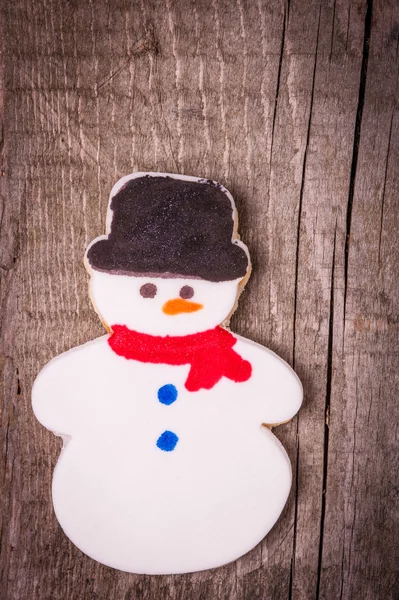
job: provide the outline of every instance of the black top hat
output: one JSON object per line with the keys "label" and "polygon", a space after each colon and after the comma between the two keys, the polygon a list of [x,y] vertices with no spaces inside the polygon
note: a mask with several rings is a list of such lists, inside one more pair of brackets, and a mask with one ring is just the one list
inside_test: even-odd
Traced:
{"label": "black top hat", "polygon": [[95,241],[88,249],[87,257],[91,267],[97,270],[118,274],[186,277],[199,278],[211,281],[224,281],[242,278],[246,273],[250,262],[243,245],[232,239],[234,225],[232,203],[224,191],[217,185],[206,180],[190,181],[170,177],[146,175],[129,180],[112,199],[110,207],[113,213],[110,233],[107,238]]}

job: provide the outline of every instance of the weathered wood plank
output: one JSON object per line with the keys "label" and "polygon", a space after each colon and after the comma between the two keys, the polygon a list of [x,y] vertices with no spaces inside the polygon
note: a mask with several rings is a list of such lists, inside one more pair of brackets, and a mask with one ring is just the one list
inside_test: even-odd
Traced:
{"label": "weathered wood plank", "polygon": [[375,2],[369,15],[362,79],[363,88],[359,95],[357,145],[354,149],[353,196],[349,198],[347,228],[347,268],[335,273],[333,327],[334,333],[332,382],[329,427],[329,449],[327,463],[325,521],[321,570],[320,598],[397,598],[399,583],[397,532],[398,528],[398,455],[397,451],[398,393],[398,253],[399,181],[398,166],[399,152],[397,95],[398,75],[398,7],[396,2]]}
{"label": "weathered wood plank", "polygon": [[328,450],[325,427],[328,416],[332,362],[333,326],[332,318],[334,277],[343,270],[345,250],[347,200],[350,188],[351,170],[361,69],[366,6],[359,5],[356,11],[351,10],[351,4],[343,2],[321,7],[319,31],[314,69],[311,111],[303,167],[298,230],[294,362],[307,390],[307,401],[298,418],[298,462],[297,467],[298,487],[294,541],[292,596],[299,599],[317,598],[319,594],[319,573],[323,539],[322,532],[325,513],[324,496],[325,460]]}
{"label": "weathered wood plank", "polygon": [[[397,81],[399,9],[396,2],[295,0],[289,2],[254,0],[169,0],[163,4],[152,0],[91,0],[87,3],[58,0],[18,0],[4,4],[5,86],[0,218],[1,334],[0,363],[2,379],[0,484],[2,488],[0,565],[3,594],[7,600],[96,598],[229,599],[311,599],[394,598],[398,588],[397,495],[398,467],[394,385],[397,381],[398,147]],[[50,504],[50,483],[60,444],[34,420],[30,407],[30,389],[37,371],[53,355],[103,333],[90,304],[82,258],[86,243],[103,231],[108,192],[118,177],[133,170],[161,170],[208,176],[224,183],[236,196],[241,218],[241,235],[250,248],[256,268],[234,319],[234,329],[270,347],[294,364],[304,383],[306,400],[298,420],[275,431],[290,453],[294,471],[293,493],[278,524],[260,545],[236,563],[217,570],[184,576],[146,577],[117,573],[84,557],[59,530]]]}

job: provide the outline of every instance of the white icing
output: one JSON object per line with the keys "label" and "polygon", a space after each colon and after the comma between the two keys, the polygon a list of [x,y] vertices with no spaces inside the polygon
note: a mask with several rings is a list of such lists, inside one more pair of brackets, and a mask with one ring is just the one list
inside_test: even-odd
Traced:
{"label": "white icing", "polygon": [[[271,432],[261,427],[261,423],[276,423],[292,418],[301,404],[302,390],[298,378],[286,363],[265,348],[239,337],[234,349],[252,362],[253,374],[247,382],[237,384],[224,378],[210,391],[189,392],[183,388],[190,366],[151,365],[121,358],[111,350],[105,336],[54,358],[39,374],[32,391],[34,412],[41,423],[51,430],[71,437],[61,455],[54,474],[53,499],[56,515],[67,536],[84,552],[99,562],[129,572],[153,574],[190,572],[215,567],[236,559],[257,544],[272,527],[284,507],[291,486],[291,472],[289,460],[282,446]],[[159,435],[166,430],[174,431],[180,438],[174,452],[163,452],[155,446]],[[165,384],[176,385],[178,399],[168,407],[158,402],[157,391]]]}
{"label": "white icing", "polygon": [[[82,551],[101,563],[129,572],[152,574],[184,573],[216,567],[236,559],[256,545],[276,522],[286,502],[291,484],[291,468],[286,452],[273,434],[261,425],[287,421],[295,415],[302,401],[302,389],[298,377],[284,361],[266,348],[239,336],[233,350],[252,364],[252,375],[246,382],[236,383],[224,377],[210,390],[186,391],[185,384],[191,365],[176,366],[145,363],[119,356],[110,349],[107,335],[55,357],[38,375],[32,391],[33,409],[39,421],[50,430],[63,437],[64,445],[53,477],[53,502],[57,517],[66,534]],[[214,283],[197,279],[112,275],[91,269],[86,257],[86,264],[91,274],[90,291],[96,310],[107,325],[122,325],[144,334],[182,336],[212,329],[227,318],[235,306],[240,280]],[[193,313],[165,314],[163,308],[168,301],[178,298],[181,288],[187,285],[195,289],[191,301],[203,306]],[[179,438],[173,451],[164,451],[157,446],[158,437],[165,431],[173,431]],[[158,389],[168,384],[175,386],[178,396],[171,405],[162,404],[158,399]],[[154,298],[142,298],[139,288],[146,283],[156,284],[157,292]],[[113,187],[111,197],[130,179],[143,173],[126,176]],[[176,178],[195,181],[200,178],[171,175]],[[108,208],[107,233],[113,213]],[[234,201],[223,187],[231,201],[235,217]]]}
{"label": "white icing", "polygon": [[[152,335],[171,335],[178,336],[201,332],[215,327],[225,320],[233,308],[237,297],[239,280],[216,283],[197,279],[189,279],[177,278],[166,279],[158,277],[137,277],[125,275],[114,275],[92,270],[90,288],[92,299],[97,311],[108,325],[122,324],[135,331]],[[162,309],[168,300],[179,298],[179,292],[185,286],[193,287],[194,295],[190,300],[203,306],[200,310],[190,313],[182,313],[174,315],[165,314]],[[154,283],[158,289],[154,298],[143,298],[140,294],[140,287],[148,283]]]}

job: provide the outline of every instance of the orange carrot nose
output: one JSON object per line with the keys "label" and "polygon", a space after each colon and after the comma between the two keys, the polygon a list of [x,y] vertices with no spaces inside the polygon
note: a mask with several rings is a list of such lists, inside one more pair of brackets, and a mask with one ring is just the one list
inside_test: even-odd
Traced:
{"label": "orange carrot nose", "polygon": [[179,298],[175,298],[167,301],[162,308],[163,312],[168,315],[176,315],[182,313],[188,313],[195,312],[203,308],[202,304],[197,303],[187,300]]}

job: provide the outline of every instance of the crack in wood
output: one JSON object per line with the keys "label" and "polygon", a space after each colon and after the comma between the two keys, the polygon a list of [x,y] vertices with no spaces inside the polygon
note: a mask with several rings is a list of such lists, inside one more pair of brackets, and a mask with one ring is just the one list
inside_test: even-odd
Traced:
{"label": "crack in wood", "polygon": [[335,269],[336,247],[336,240],[337,222],[335,226],[333,253],[331,272],[330,307],[329,327],[328,334],[327,365],[325,408],[324,440],[323,459],[322,490],[321,505],[320,528],[318,563],[316,591],[316,600],[318,600],[320,596],[321,575],[323,554],[324,526],[326,509],[326,497],[327,483],[328,461],[329,439],[329,420],[332,384],[332,376],[334,329],[334,285]]}
{"label": "crack in wood", "polygon": [[344,548],[343,548],[341,556],[341,572],[340,591],[339,600],[342,600],[343,595],[344,583],[344,572],[345,574],[344,567],[344,561],[345,553]]}
{"label": "crack in wood", "polygon": [[[299,272],[300,231],[301,225],[304,186],[310,136],[314,96],[318,49],[320,29],[321,13],[321,4],[319,9],[315,53],[314,64],[313,68],[311,93],[306,142],[302,170],[301,184],[299,198],[297,229],[296,258],[295,267],[294,296],[293,323],[293,355],[292,357],[293,367],[295,370],[296,352],[296,337],[297,315],[298,282]],[[291,569],[294,576],[297,538],[298,497],[299,459],[299,423],[300,417],[298,413],[296,420],[296,437],[297,445],[296,454],[295,477],[296,484],[295,493],[294,522],[293,544],[292,551]],[[293,593],[293,583],[294,577],[290,577],[289,592],[289,599],[291,600]]]}
{"label": "crack in wood", "polygon": [[296,250],[295,271],[294,294],[293,323],[293,368],[295,369],[296,332],[297,310],[298,281],[299,267],[300,232],[301,223],[304,188],[306,170],[309,144],[311,127],[315,82],[320,27],[321,5],[319,10],[315,54],[314,65],[312,77],[312,83],[308,123],[306,141],[302,168],[301,183],[299,197],[299,201],[297,227],[297,239]]}
{"label": "crack in wood", "polygon": [[344,298],[343,302],[344,330],[345,332],[345,322],[347,294],[348,271],[352,214],[355,185],[362,120],[366,86],[368,65],[372,18],[372,0],[367,0],[367,7],[365,17],[362,58],[361,72],[358,99],[353,147],[349,189],[347,205],[346,220],[346,232],[344,256]]}
{"label": "crack in wood", "polygon": [[293,540],[292,555],[290,565],[289,592],[289,600],[293,600],[293,581],[294,577],[295,557],[296,553],[297,533],[297,526],[298,504],[298,493],[299,471],[298,465],[299,461],[299,440],[298,421],[297,419],[296,432],[296,458],[295,481],[295,496],[294,517],[294,521],[293,526],[294,530],[293,535]]}
{"label": "crack in wood", "polygon": [[331,41],[329,57],[329,58],[330,63],[332,58],[333,52],[334,34],[335,32],[335,22],[336,4],[336,0],[334,0],[333,10],[332,21],[332,26]]}
{"label": "crack in wood", "polygon": [[283,13],[283,24],[282,37],[280,49],[279,62],[278,68],[276,89],[274,107],[272,123],[271,132],[270,162],[272,161],[274,140],[275,124],[276,119],[277,109],[280,87],[281,74],[284,51],[285,45],[286,31],[288,20],[290,5],[290,0],[287,0],[286,6],[284,6]]}
{"label": "crack in wood", "polygon": [[381,247],[383,224],[384,217],[385,197],[387,176],[389,160],[391,145],[392,127],[395,110],[394,107],[392,111],[388,138],[387,151],[385,167],[382,193],[380,222],[379,231],[378,254],[378,263],[379,269],[381,266]]}

